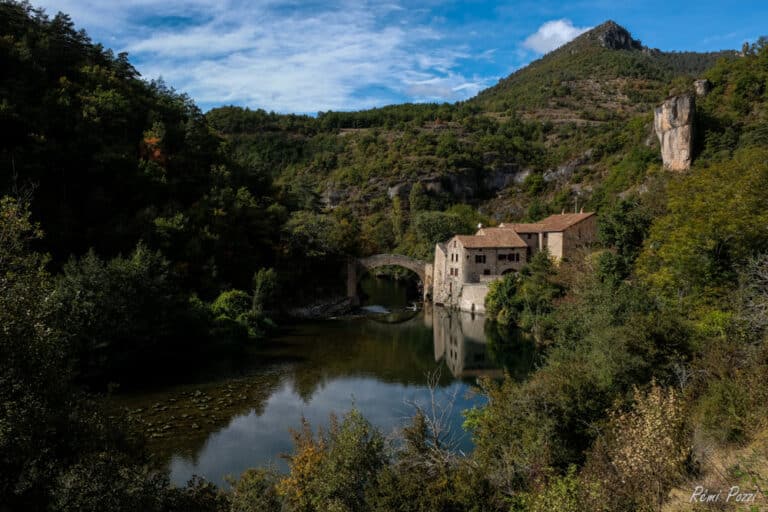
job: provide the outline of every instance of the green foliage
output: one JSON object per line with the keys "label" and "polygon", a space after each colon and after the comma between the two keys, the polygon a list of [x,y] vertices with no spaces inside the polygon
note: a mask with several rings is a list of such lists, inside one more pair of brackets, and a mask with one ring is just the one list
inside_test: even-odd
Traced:
{"label": "green foliage", "polygon": [[489,399],[487,406],[469,412],[466,424],[472,431],[476,447],[475,455],[493,477],[495,486],[505,493],[528,491],[552,469],[563,470],[569,463],[579,463],[583,452],[594,442],[596,432],[592,425],[600,420],[615,401],[623,401],[634,383],[647,383],[654,377],[665,380],[671,379],[690,352],[690,333],[674,314],[662,312],[642,289],[625,284],[616,285],[601,283],[591,272],[572,279],[579,285],[570,290],[569,300],[554,307],[550,327],[542,338],[551,346],[538,369],[525,382],[519,383],[508,377],[501,384],[483,383],[483,392]]}
{"label": "green foliage", "polygon": [[133,363],[143,360],[151,353],[157,354],[183,346],[187,348],[205,340],[199,337],[199,328],[205,329],[207,319],[196,314],[184,296],[180,294],[169,275],[169,265],[159,252],[152,251],[140,243],[128,257],[117,257],[105,263],[92,250],[80,259],[72,258],[64,267],[52,298],[55,310],[56,325],[69,339],[84,374],[123,371]]}
{"label": "green foliage", "polygon": [[276,275],[272,272],[262,269],[255,277],[254,281],[255,287],[253,296],[241,290],[228,290],[221,293],[210,306],[211,311],[214,321],[211,333],[212,338],[220,342],[241,343],[251,339],[259,339],[275,326],[263,313],[262,299],[274,290]]}
{"label": "green foliage", "polygon": [[543,512],[550,511],[575,512],[604,510],[600,503],[596,503],[597,487],[596,482],[586,482],[578,476],[576,465],[570,465],[564,475],[552,477],[542,490],[525,494],[520,500],[522,509],[532,512]]}
{"label": "green foliage", "polygon": [[546,184],[544,180],[543,175],[538,173],[530,173],[525,179],[524,184],[526,192],[529,196],[534,197],[540,194],[544,189]]}
{"label": "green foliage", "polygon": [[54,322],[60,306],[53,281],[44,269],[45,257],[30,250],[30,243],[40,237],[39,228],[29,221],[29,210],[24,201],[3,198],[0,202],[0,285],[3,291],[0,295],[0,449],[3,454],[0,464],[0,502],[14,510],[54,510],[58,511],[101,510],[106,506],[118,510],[163,510],[164,492],[168,485],[167,478],[148,469],[136,439],[128,435],[120,418],[107,418],[98,405],[80,392],[73,384],[72,363],[79,354],[71,340],[84,338],[72,328],[90,329],[76,321],[59,330]]}
{"label": "green foliage", "polygon": [[620,161],[611,166],[610,170],[605,180],[601,185],[605,188],[608,194],[614,195],[627,190],[631,187],[642,183],[647,173],[648,169],[654,166],[658,168],[661,161],[659,152],[657,147],[648,147],[644,145],[633,145],[627,154],[623,155]]}
{"label": "green foliage", "polygon": [[276,296],[278,289],[278,276],[276,272],[273,268],[266,269],[262,268],[257,271],[253,278],[253,291],[252,310],[256,313],[266,310],[273,309],[273,302]]}
{"label": "green foliage", "polygon": [[309,425],[305,420],[302,430],[294,433],[294,452],[289,459],[290,473],[278,483],[278,491],[285,498],[288,510],[309,511],[366,511],[366,492],[373,483],[379,470],[385,462],[383,436],[356,410],[352,410],[338,423],[334,418],[327,434],[321,432],[315,437]]}
{"label": "green foliage", "polygon": [[372,510],[384,512],[394,510],[420,512],[455,510],[477,511],[488,510],[493,497],[489,482],[479,470],[468,461],[451,452],[450,446],[445,444],[445,439],[436,431],[434,419],[428,420],[422,411],[417,411],[410,424],[402,430],[402,446],[395,456],[395,460],[380,471],[375,487],[370,490],[368,496]]}
{"label": "green foliage", "polygon": [[231,512],[277,512],[281,510],[282,502],[275,487],[278,481],[278,475],[270,471],[262,469],[248,469],[237,480],[230,482],[232,486],[231,495]]}
{"label": "green foliage", "polygon": [[535,479],[553,465],[562,464],[568,456],[562,441],[557,434],[557,417],[549,412],[550,404],[546,395],[542,395],[542,389],[535,386],[522,386],[507,377],[499,385],[487,379],[480,383],[483,394],[488,397],[488,404],[481,409],[467,410],[465,426],[471,430],[475,447],[474,457],[489,477],[494,487],[503,495],[511,495],[527,487],[528,483]]}
{"label": "green foliage", "polygon": [[489,284],[489,290],[485,300],[486,313],[490,318],[503,325],[515,325],[518,317],[518,306],[517,295],[519,279],[518,274],[510,273],[498,280],[494,281]]}
{"label": "green foliage", "polygon": [[768,248],[768,239],[764,228],[768,219],[761,191],[768,187],[768,153],[762,149],[739,150],[732,160],[703,168],[670,184],[668,190],[668,213],[655,221],[638,264],[642,276],[668,300],[720,294],[719,290],[734,281],[736,266],[745,263],[749,257]]}
{"label": "green foliage", "polygon": [[353,251],[353,246],[355,238],[354,233],[355,227],[346,220],[339,220],[333,216],[304,211],[299,211],[293,213],[284,228],[284,234],[287,250],[296,255],[314,258],[319,258],[342,255]]}
{"label": "green foliage", "polygon": [[130,467],[125,461],[106,453],[100,453],[87,458],[68,468],[58,479],[54,502],[51,508],[56,511],[67,512],[81,511],[86,512],[98,512],[106,509],[127,512],[139,510],[150,511],[162,511],[163,494],[169,484],[166,477],[152,473],[145,468]]}
{"label": "green foliage", "polygon": [[448,213],[433,211],[428,211],[417,214],[414,219],[413,225],[417,238],[422,242],[431,248],[437,243],[442,242],[447,240],[456,234],[469,234],[475,231],[475,227],[468,220],[454,213]]}
{"label": "green foliage", "polygon": [[[657,507],[680,471],[688,434],[682,422],[683,398],[702,434],[721,443],[749,440],[766,418],[765,273],[758,255],[768,250],[765,230],[767,69],[768,47],[764,38],[745,48],[744,55],[676,53],[603,48],[592,30],[463,104],[407,104],[359,112],[322,112],[316,118],[225,107],[203,114],[187,97],[158,82],[144,82],[126,58],[94,44],[64,14],[50,18],[24,2],[0,2],[2,78],[0,166],[21,183],[39,183],[33,216],[26,201],[0,200],[0,503],[12,510],[292,510],[368,510],[629,509]],[[403,432],[403,445],[388,456],[381,434],[354,410],[326,433],[299,432],[287,477],[257,470],[244,473],[229,495],[198,478],[182,489],[170,488],[166,475],[148,469],[138,443],[77,389],[74,379],[96,376],[117,379],[169,354],[177,356],[217,342],[242,341],[263,336],[272,324],[263,314],[278,304],[277,281],[291,298],[333,295],[344,282],[339,273],[347,256],[394,250],[429,260],[434,244],[489,222],[479,211],[538,219],[569,204],[577,183],[591,206],[600,209],[600,239],[609,249],[581,269],[557,275],[547,255],[537,255],[519,276],[508,276],[490,286],[488,316],[532,331],[548,350],[528,380],[481,384],[488,404],[466,414],[477,448],[468,458],[451,453],[423,414]],[[720,57],[706,74],[714,90],[697,104],[695,167],[689,175],[660,179],[658,149],[647,143],[651,107],[669,92],[685,89]],[[576,161],[570,175],[545,183],[544,173]],[[387,198],[387,187],[412,186],[408,200]],[[615,199],[621,192],[647,189],[642,203]],[[29,247],[51,252],[57,279],[47,274],[48,257]],[[653,384],[653,380],[686,388],[683,396]],[[522,170],[531,171],[523,185],[506,178]],[[16,179],[0,183],[3,190],[16,189]],[[669,308],[680,301],[693,309]]]}
{"label": "green foliage", "polygon": [[[696,53],[690,52],[644,52],[638,43],[632,49],[618,50],[603,47],[598,39],[612,22],[608,22],[595,28],[500,81],[497,85],[481,92],[471,103],[479,107],[497,112],[517,108],[548,107],[553,98],[558,98],[559,104],[577,111],[581,110],[585,102],[598,104],[599,91],[589,87],[589,83],[600,82],[606,84],[614,80],[629,81],[642,78],[633,94],[636,108],[648,110],[654,100],[666,96],[665,84],[675,76],[683,74],[699,74],[711,66],[718,58],[734,54],[730,52]],[[651,89],[655,94],[646,95],[644,89]]]}
{"label": "green foliage", "polygon": [[614,249],[616,253],[606,252],[600,254],[598,262],[598,270],[603,280],[616,282],[626,278],[631,271],[635,261],[639,254],[651,224],[651,217],[647,209],[640,203],[627,200],[620,200],[602,211],[598,225],[598,238],[603,245]]}
{"label": "green foliage", "polygon": [[361,250],[363,254],[372,254],[389,252],[389,249],[395,244],[395,233],[392,219],[383,213],[376,213],[367,217],[362,223],[360,236]]}
{"label": "green foliage", "polygon": [[416,212],[429,209],[430,203],[429,197],[421,184],[417,182],[412,187],[409,194],[409,203],[412,214]]}
{"label": "green foliage", "polygon": [[252,297],[245,292],[240,290],[230,290],[221,293],[211,305],[212,312],[217,317],[227,317],[232,319],[236,319],[241,315],[248,313],[252,307]]}
{"label": "green foliage", "polygon": [[548,252],[543,251],[534,255],[530,263],[523,267],[519,275],[515,274],[509,274],[490,284],[485,306],[488,316],[500,324],[509,326],[514,325],[531,332],[538,338],[544,336],[549,320],[548,316],[554,310],[554,300],[563,294],[562,287],[554,282],[555,269]]}
{"label": "green foliage", "polygon": [[691,454],[686,423],[686,409],[680,393],[673,388],[664,388],[652,382],[647,391],[634,390],[630,410],[612,410],[605,436],[596,443],[587,465],[586,472],[593,481],[602,482],[600,500],[605,508],[611,510],[658,510],[666,499],[671,487],[680,481],[685,471],[685,464]]}

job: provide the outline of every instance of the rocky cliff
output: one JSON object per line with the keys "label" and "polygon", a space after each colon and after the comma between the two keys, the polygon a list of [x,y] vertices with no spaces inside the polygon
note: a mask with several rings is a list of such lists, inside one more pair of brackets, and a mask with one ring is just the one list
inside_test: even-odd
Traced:
{"label": "rocky cliff", "polygon": [[612,21],[609,21],[597,27],[596,34],[598,39],[602,47],[614,50],[640,50],[643,48],[641,42],[632,38],[631,34],[623,27]]}
{"label": "rocky cliff", "polygon": [[692,157],[693,129],[693,122],[695,107],[694,97],[690,93],[667,98],[662,104],[655,109],[654,116],[654,128],[661,145],[661,151],[664,167],[669,170],[682,171],[690,168]]}

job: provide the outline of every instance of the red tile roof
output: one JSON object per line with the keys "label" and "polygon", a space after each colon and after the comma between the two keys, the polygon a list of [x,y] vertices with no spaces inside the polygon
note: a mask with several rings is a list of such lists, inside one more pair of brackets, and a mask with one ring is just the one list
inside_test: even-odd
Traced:
{"label": "red tile roof", "polygon": [[588,212],[584,213],[572,213],[553,215],[542,220],[539,223],[544,225],[546,231],[562,231],[594,215],[594,212]]}
{"label": "red tile roof", "polygon": [[541,232],[545,230],[545,226],[540,223],[517,223],[513,224],[503,224],[500,226],[504,229],[508,229],[513,230],[518,233],[536,233]]}
{"label": "red tile roof", "polygon": [[552,215],[536,223],[501,224],[500,227],[503,229],[513,230],[518,233],[558,232],[562,231],[594,215],[594,212],[587,212],[585,213],[572,213]]}
{"label": "red tile roof", "polygon": [[520,247],[527,247],[526,243],[513,230],[501,228],[483,228],[478,231],[476,235],[457,235],[455,238],[460,241],[465,248],[497,248]]}

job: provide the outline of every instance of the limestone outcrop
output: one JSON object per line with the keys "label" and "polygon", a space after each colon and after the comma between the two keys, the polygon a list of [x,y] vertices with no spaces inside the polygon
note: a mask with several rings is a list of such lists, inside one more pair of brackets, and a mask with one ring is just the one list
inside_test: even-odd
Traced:
{"label": "limestone outcrop", "polygon": [[630,33],[623,27],[612,21],[609,21],[598,27],[599,33],[598,39],[601,45],[607,49],[620,50],[640,50],[643,48],[641,42],[633,39]]}
{"label": "limestone outcrop", "polygon": [[693,133],[693,122],[695,107],[694,95],[690,94],[684,94],[667,98],[662,104],[655,109],[654,116],[654,128],[661,145],[662,160],[665,168],[674,171],[682,171],[690,168],[692,157]]}
{"label": "limestone outcrop", "polygon": [[694,88],[697,96],[702,97],[706,96],[711,90],[712,86],[710,81],[706,79],[699,79],[694,81]]}

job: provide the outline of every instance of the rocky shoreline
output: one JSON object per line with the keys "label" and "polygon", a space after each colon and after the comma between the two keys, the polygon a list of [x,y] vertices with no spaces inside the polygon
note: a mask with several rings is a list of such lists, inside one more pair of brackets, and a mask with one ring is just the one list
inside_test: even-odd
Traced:
{"label": "rocky shoreline", "polygon": [[303,320],[312,320],[325,319],[337,316],[347,315],[353,312],[354,308],[352,301],[349,297],[336,296],[317,300],[311,303],[297,307],[288,309],[284,313],[288,318]]}

